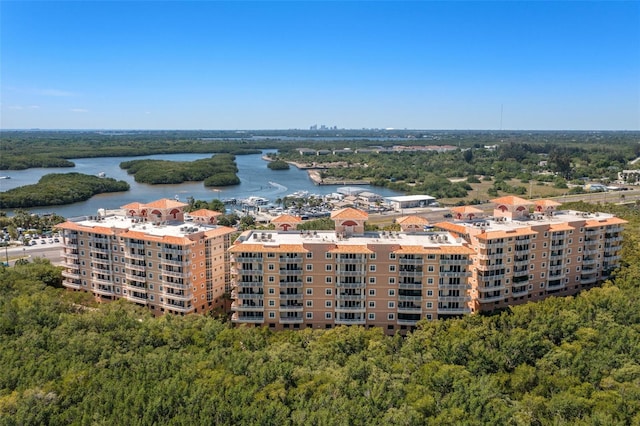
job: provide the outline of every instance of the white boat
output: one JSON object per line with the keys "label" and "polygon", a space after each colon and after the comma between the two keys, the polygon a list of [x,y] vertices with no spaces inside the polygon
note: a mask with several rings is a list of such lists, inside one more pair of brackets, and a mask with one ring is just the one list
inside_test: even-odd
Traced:
{"label": "white boat", "polygon": [[103,171],[101,173],[100,171],[97,175],[98,177],[102,178],[106,177],[106,173]]}
{"label": "white boat", "polygon": [[11,179],[11,177],[9,176],[0,176],[0,179]]}

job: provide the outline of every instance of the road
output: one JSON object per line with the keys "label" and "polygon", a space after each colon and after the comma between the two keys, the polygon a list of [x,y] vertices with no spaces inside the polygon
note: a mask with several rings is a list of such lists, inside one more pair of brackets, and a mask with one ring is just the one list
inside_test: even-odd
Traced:
{"label": "road", "polygon": [[24,246],[6,247],[4,250],[0,249],[0,261],[4,262],[8,260],[10,265],[14,265],[15,261],[21,258],[32,258],[41,257],[49,259],[54,264],[63,264],[62,253],[62,243],[51,243],[41,244],[39,243],[34,246]]}

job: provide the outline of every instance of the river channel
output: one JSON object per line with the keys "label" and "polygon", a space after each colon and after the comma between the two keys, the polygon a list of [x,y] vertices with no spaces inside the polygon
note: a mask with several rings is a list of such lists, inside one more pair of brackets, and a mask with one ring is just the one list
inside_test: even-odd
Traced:
{"label": "river channel", "polygon": [[[86,201],[62,206],[54,206],[28,209],[34,213],[55,213],[65,217],[71,217],[96,214],[99,209],[115,209],[131,202],[149,202],[162,198],[173,198],[177,196],[181,201],[186,201],[188,197],[209,201],[216,198],[221,200],[234,199],[240,200],[253,196],[265,197],[273,203],[277,199],[298,191],[306,191],[310,194],[325,195],[335,192],[341,185],[315,185],[308,176],[306,171],[292,167],[288,170],[273,171],[267,167],[267,162],[262,159],[262,155],[271,151],[264,151],[263,154],[241,155],[235,156],[239,171],[238,175],[241,181],[239,185],[216,188],[205,188],[202,182],[194,182],[171,185],[152,185],[136,183],[133,177],[119,167],[121,162],[137,159],[160,159],[172,161],[191,161],[210,157],[212,154],[166,154],[135,157],[109,157],[70,159],[77,166],[70,168],[39,168],[23,170],[0,171],[0,175],[11,177],[0,181],[0,191],[5,191],[17,187],[36,183],[44,174],[76,172],[93,175],[103,173],[108,177],[129,182],[130,190],[126,192],[103,194],[97,195]],[[384,188],[361,184],[358,188],[386,196],[403,195],[401,193]]]}

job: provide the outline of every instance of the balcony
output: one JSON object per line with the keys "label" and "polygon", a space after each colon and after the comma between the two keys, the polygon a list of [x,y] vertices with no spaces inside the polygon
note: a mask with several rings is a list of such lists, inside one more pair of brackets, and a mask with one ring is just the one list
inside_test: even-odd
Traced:
{"label": "balcony", "polygon": [[471,265],[472,263],[470,259],[460,259],[456,260],[446,259],[441,259],[439,263],[439,264],[444,265],[459,265],[463,266],[467,265]]}
{"label": "balcony", "polygon": [[338,269],[336,270],[336,274],[337,276],[350,277],[360,277],[365,275],[366,273],[364,269],[360,269],[353,271],[349,271]]}
{"label": "balcony", "polygon": [[505,295],[503,294],[496,296],[489,296],[481,297],[477,300],[481,303],[490,303],[498,301],[501,301],[505,299]]}
{"label": "balcony", "polygon": [[187,260],[167,259],[164,258],[160,260],[163,265],[177,266],[178,267],[187,266],[189,265],[189,261]]}
{"label": "balcony", "polygon": [[184,313],[188,313],[193,310],[193,306],[187,306],[179,305],[168,303],[161,303],[160,305],[168,309]]}
{"label": "balcony", "polygon": [[252,263],[262,263],[263,259],[262,255],[244,256],[240,255],[236,255],[231,257],[235,262]]}
{"label": "balcony", "polygon": [[352,283],[346,283],[338,281],[335,285],[339,288],[347,288],[352,289],[365,288],[366,286],[364,282]]}
{"label": "balcony", "polygon": [[282,276],[298,276],[303,274],[303,270],[300,268],[296,269],[281,269],[279,270],[279,274]]}
{"label": "balcony", "polygon": [[264,283],[261,281],[248,281],[236,280],[234,284],[236,287],[241,288],[246,288],[255,287],[262,288]]}
{"label": "balcony", "polygon": [[399,295],[398,297],[398,301],[401,302],[412,302],[418,304],[420,304],[422,301],[422,296],[415,296]]}
{"label": "balcony", "polygon": [[365,325],[366,321],[363,314],[363,316],[362,317],[356,318],[341,318],[337,315],[333,323],[340,325]]}
{"label": "balcony", "polygon": [[135,243],[130,241],[126,241],[125,244],[125,245],[127,248],[131,248],[137,250],[144,250],[145,248],[144,243]]}
{"label": "balcony", "polygon": [[597,282],[597,276],[594,274],[590,275],[581,275],[580,282],[580,284],[585,285],[593,284]]}
{"label": "balcony", "polygon": [[415,326],[420,319],[413,320],[409,319],[397,319],[397,323],[398,325],[402,325]]}
{"label": "balcony", "polygon": [[357,294],[352,295],[352,294],[341,293],[337,293],[335,297],[336,301],[364,301],[367,297],[363,294]]}
{"label": "balcony", "polygon": [[552,280],[548,281],[547,285],[547,289],[554,290],[555,290],[566,287],[564,281],[560,279],[555,279],[557,280]]}
{"label": "balcony", "polygon": [[470,313],[470,308],[466,307],[440,307],[440,305],[437,309],[437,314],[440,315],[465,315]]}
{"label": "balcony", "polygon": [[423,272],[419,271],[404,271],[400,270],[399,272],[399,276],[402,277],[416,278],[420,278],[423,276]]}
{"label": "balcony", "polygon": [[362,264],[366,263],[366,258],[362,257],[358,258],[341,258],[339,257],[335,259],[336,263],[341,264]]}
{"label": "balcony", "polygon": [[304,308],[302,304],[301,303],[299,304],[280,304],[279,308],[279,312],[283,313],[284,312],[303,312]]}
{"label": "balcony", "polygon": [[279,287],[282,288],[302,288],[304,283],[300,280],[297,281],[280,281],[279,283]]}
{"label": "balcony", "polygon": [[444,272],[439,272],[439,276],[442,277],[466,278],[471,276],[471,273],[466,271],[442,271]]}
{"label": "balcony", "polygon": [[127,300],[132,301],[138,303],[146,304],[148,301],[146,297],[142,297],[142,295],[135,295],[131,293],[125,295],[124,296]]}
{"label": "balcony", "polygon": [[335,308],[335,312],[338,313],[360,313],[364,314],[366,311],[366,307],[363,303],[355,306],[336,305]]}
{"label": "balcony", "polygon": [[189,254],[189,250],[178,249],[162,248],[162,250],[161,251],[163,255],[167,254],[173,256],[183,256],[183,258],[188,258]]}
{"label": "balcony", "polygon": [[248,292],[244,293],[236,289],[232,289],[234,290],[231,290],[231,298],[234,299],[238,299],[257,300],[264,299],[264,294],[262,291]]}
{"label": "balcony", "polygon": [[146,282],[146,278],[144,275],[140,275],[135,273],[132,273],[127,270],[126,272],[125,270],[125,278],[128,280],[136,281],[141,282]]}
{"label": "balcony", "polygon": [[81,283],[79,279],[64,279],[62,283],[64,287],[77,290],[81,289]]}
{"label": "balcony", "polygon": [[300,324],[304,321],[302,316],[298,316],[292,316],[282,317],[282,315],[279,319],[279,323],[282,324]]}
{"label": "balcony", "polygon": [[399,289],[408,290],[421,290],[423,287],[424,286],[420,283],[398,283],[398,287]]}
{"label": "balcony", "polygon": [[232,314],[232,318],[231,319],[233,323],[263,323],[264,321],[264,316],[251,316],[241,315],[241,314],[237,312]]}
{"label": "balcony", "polygon": [[465,282],[458,284],[439,284],[438,287],[439,290],[467,290],[471,288],[471,287],[472,286]]}
{"label": "balcony", "polygon": [[145,272],[146,268],[146,267],[143,263],[143,265],[131,263],[126,263],[128,264],[125,264],[126,269],[132,270],[135,271]]}
{"label": "balcony", "polygon": [[231,268],[231,272],[232,274],[241,275],[249,275],[260,276],[264,273],[264,269],[245,269],[238,266],[234,267],[236,268]]}
{"label": "balcony", "polygon": [[297,264],[302,263],[302,257],[279,257],[278,261],[283,264]]}
{"label": "balcony", "polygon": [[63,258],[68,259],[75,260],[79,260],[79,255],[76,251],[75,253],[71,252],[67,252],[65,251],[62,255]]}
{"label": "balcony", "polygon": [[143,254],[137,254],[126,252],[125,253],[125,258],[129,259],[138,260],[145,260],[145,255]]}
{"label": "balcony", "polygon": [[190,272],[181,272],[166,270],[163,269],[162,272],[163,275],[178,278],[186,279],[191,276]]}
{"label": "balcony", "polygon": [[62,275],[65,279],[66,278],[74,280],[80,280],[81,278],[80,274],[79,274],[79,270],[75,270],[78,271],[78,272],[72,272],[69,270],[64,270],[62,271]]}
{"label": "balcony", "polygon": [[422,310],[421,306],[417,305],[401,305],[399,304],[397,308],[397,312],[400,313],[420,313]]}
{"label": "balcony", "polygon": [[189,287],[188,285],[175,282],[165,281],[163,281],[163,286],[170,288],[184,290],[188,289]]}
{"label": "balcony", "polygon": [[162,295],[167,299],[169,299],[184,302],[188,302],[192,298],[191,294],[185,293],[181,294],[177,293],[166,292]]}
{"label": "balcony", "polygon": [[264,310],[264,305],[249,305],[241,303],[234,301],[231,305],[231,310],[238,312],[263,312]]}
{"label": "balcony", "polygon": [[423,265],[425,261],[421,258],[416,258],[412,259],[408,258],[400,258],[399,260],[399,264],[402,265]]}
{"label": "balcony", "polygon": [[595,265],[596,263],[596,259],[584,258],[583,257],[582,264],[585,265]]}
{"label": "balcony", "polygon": [[529,285],[524,285],[522,286],[513,286],[511,292],[513,297],[518,297],[526,295],[529,293],[528,286]]}
{"label": "balcony", "polygon": [[107,286],[99,285],[94,288],[91,290],[95,293],[101,295],[109,296],[113,296],[114,295],[113,286]]}
{"label": "balcony", "polygon": [[279,295],[279,299],[282,300],[302,300],[303,298],[303,294],[301,293],[293,293],[295,294],[287,293],[280,293]]}

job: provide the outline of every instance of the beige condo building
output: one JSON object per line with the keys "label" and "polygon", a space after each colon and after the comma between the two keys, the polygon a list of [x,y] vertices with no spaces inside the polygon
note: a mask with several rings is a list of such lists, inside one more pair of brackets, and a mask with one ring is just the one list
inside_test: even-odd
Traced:
{"label": "beige condo building", "polygon": [[571,295],[605,280],[620,263],[621,233],[625,221],[609,214],[557,210],[559,204],[550,200],[530,201],[510,196],[491,200],[496,206],[491,216],[472,206],[454,207],[452,220],[428,226],[426,219],[415,216],[404,217],[396,221],[402,229],[398,232],[379,231],[365,232],[366,212],[350,208],[336,211],[331,216],[335,223],[334,231],[300,231],[296,228],[301,219],[285,215],[274,219],[275,231],[246,231],[231,246],[232,321],[237,324],[252,324],[276,329],[323,328],[352,324],[382,327],[389,333],[411,329],[421,319],[432,320],[503,308],[511,305],[540,300],[553,295]]}
{"label": "beige condo building", "polygon": [[187,204],[167,199],[149,203],[134,203],[123,206],[121,210],[104,212],[100,215],[69,220],[57,227],[62,230],[64,268],[63,275],[63,285],[69,289],[91,293],[100,301],[125,299],[148,308],[156,315],[167,313],[182,315],[192,313],[204,313],[224,306],[224,293],[229,290],[230,279],[228,250],[233,229],[216,225],[216,218],[220,213],[204,209],[185,214],[184,209]]}

